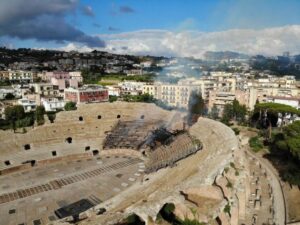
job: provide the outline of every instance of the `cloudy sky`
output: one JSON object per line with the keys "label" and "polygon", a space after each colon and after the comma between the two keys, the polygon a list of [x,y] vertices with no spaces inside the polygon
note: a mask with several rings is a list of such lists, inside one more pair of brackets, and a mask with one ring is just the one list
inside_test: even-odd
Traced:
{"label": "cloudy sky", "polygon": [[300,0],[294,0],[147,0],[31,0],[0,0],[0,46],[4,46],[16,48],[23,47],[87,51],[94,49],[105,50],[117,53],[142,54],[173,56],[188,56],[201,57],[205,51],[237,51],[250,54],[278,55],[285,51],[289,51],[293,54],[300,53]]}

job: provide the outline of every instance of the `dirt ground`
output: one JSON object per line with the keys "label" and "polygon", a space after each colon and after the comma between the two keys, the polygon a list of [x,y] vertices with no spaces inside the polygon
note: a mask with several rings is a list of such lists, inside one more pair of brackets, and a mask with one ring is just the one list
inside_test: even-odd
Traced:
{"label": "dirt ground", "polygon": [[284,184],[283,188],[285,193],[285,197],[287,198],[288,208],[288,222],[291,222],[300,221],[300,189],[296,186],[295,185],[291,187],[289,184],[285,183]]}

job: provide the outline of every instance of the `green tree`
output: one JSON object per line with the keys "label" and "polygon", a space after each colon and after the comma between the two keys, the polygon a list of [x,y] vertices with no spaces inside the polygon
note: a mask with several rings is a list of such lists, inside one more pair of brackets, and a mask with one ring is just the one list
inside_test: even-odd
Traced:
{"label": "green tree", "polygon": [[7,100],[11,100],[15,98],[15,96],[11,93],[7,93],[5,96],[6,101]]}
{"label": "green tree", "polygon": [[233,113],[233,109],[232,104],[225,104],[223,111],[222,120],[225,122],[230,122],[228,121],[232,119],[234,114]]}
{"label": "green tree", "polygon": [[45,120],[44,119],[45,110],[44,106],[37,106],[35,113],[35,117],[38,125],[40,125],[44,124]]}
{"label": "green tree", "polygon": [[215,120],[219,118],[219,109],[215,106],[217,105],[214,105],[211,110],[210,115],[211,118]]}
{"label": "green tree", "polygon": [[281,163],[279,167],[279,173],[283,180],[287,181],[292,184],[300,185],[300,121],[296,121],[291,124],[283,128],[282,132],[273,134],[270,146],[271,154],[274,158],[274,156],[278,159],[278,163]]}
{"label": "green tree", "polygon": [[23,106],[19,105],[14,105],[16,106],[11,106],[6,108],[4,114],[5,112],[5,118],[10,124],[10,125],[14,132],[15,132],[16,128],[17,128],[16,123],[16,121],[18,121],[24,118],[25,116],[25,112]]}
{"label": "green tree", "polygon": [[10,121],[15,120],[21,119],[24,118],[25,114],[25,112],[23,106],[19,105],[14,105],[16,106],[11,106],[6,108],[5,111],[5,116],[6,120]]}
{"label": "green tree", "polygon": [[222,120],[226,122],[233,119],[239,122],[244,122],[247,112],[246,106],[244,105],[239,104],[239,103],[236,99],[230,104],[226,104],[224,107]]}
{"label": "green tree", "polygon": [[118,97],[116,96],[109,96],[109,102],[112,102],[117,101]]}
{"label": "green tree", "polygon": [[77,109],[76,104],[77,103],[71,102],[67,102],[64,107],[65,110],[67,111],[76,110]]}
{"label": "green tree", "polygon": [[53,123],[56,117],[56,113],[54,112],[48,112],[47,115],[50,122]]}
{"label": "green tree", "polygon": [[140,95],[141,97],[141,102],[146,102],[150,103],[154,101],[154,100],[153,96],[147,93]]}

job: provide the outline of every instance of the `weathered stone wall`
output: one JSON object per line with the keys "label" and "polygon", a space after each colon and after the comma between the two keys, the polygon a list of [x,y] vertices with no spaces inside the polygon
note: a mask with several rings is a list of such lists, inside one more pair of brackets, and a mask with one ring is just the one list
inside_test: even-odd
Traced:
{"label": "weathered stone wall", "polygon": [[[95,210],[104,206],[109,212],[100,216],[93,215],[93,210],[88,212],[90,217],[88,222],[83,220],[82,224],[114,224],[126,217],[134,213],[141,217],[147,224],[156,219],[158,213],[165,203],[173,203],[176,205],[184,205],[189,206],[181,192],[192,188],[197,189],[213,185],[216,177],[223,173],[224,167],[228,166],[233,159],[233,153],[239,149],[238,141],[232,129],[223,124],[209,119],[199,118],[198,122],[190,128],[190,134],[202,141],[203,145],[203,150],[199,151],[183,160],[179,161],[177,167],[162,169],[155,173],[146,175],[143,182],[133,186],[111,199],[98,205]],[[205,215],[207,220],[216,215],[222,214],[224,206],[228,203],[224,197],[221,202],[217,207],[213,208]],[[228,215],[223,215],[227,221],[231,221]]]}
{"label": "weathered stone wall", "polygon": [[[103,142],[107,134],[119,120],[133,120],[140,119],[142,115],[145,122],[159,119],[167,122],[171,120],[175,113],[161,109],[153,104],[139,103],[129,103],[117,102],[115,103],[85,104],[79,105],[77,110],[73,111],[63,112],[58,113],[54,123],[48,123],[42,126],[36,127],[24,134],[14,133],[11,131],[0,131],[0,171],[22,165],[22,162],[29,160],[36,160],[36,161],[52,159],[55,157],[64,157],[69,155],[80,154],[90,151],[102,149]],[[66,141],[67,138],[72,138],[72,144]],[[30,149],[25,150],[24,145],[30,145]],[[57,152],[55,156],[51,155],[53,151]],[[7,165],[6,161],[11,165]]]}

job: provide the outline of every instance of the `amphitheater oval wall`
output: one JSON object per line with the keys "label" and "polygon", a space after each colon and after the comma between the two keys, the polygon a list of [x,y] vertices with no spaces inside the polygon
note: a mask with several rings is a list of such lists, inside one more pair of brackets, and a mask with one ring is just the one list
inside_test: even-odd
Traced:
{"label": "amphitheater oval wall", "polygon": [[74,111],[64,111],[57,114],[54,123],[48,123],[42,126],[36,127],[24,134],[14,133],[11,130],[7,131],[0,131],[0,170],[9,169],[23,165],[25,161],[32,160],[39,161],[60,158],[80,154],[84,157],[90,157],[93,151],[97,151],[102,150],[102,144],[108,132],[116,125],[119,120],[137,120],[142,121],[161,120],[167,122],[174,116],[175,112],[163,110],[153,104],[143,103],[135,103],[115,102],[113,103],[87,104],[78,105],[78,109]]}

